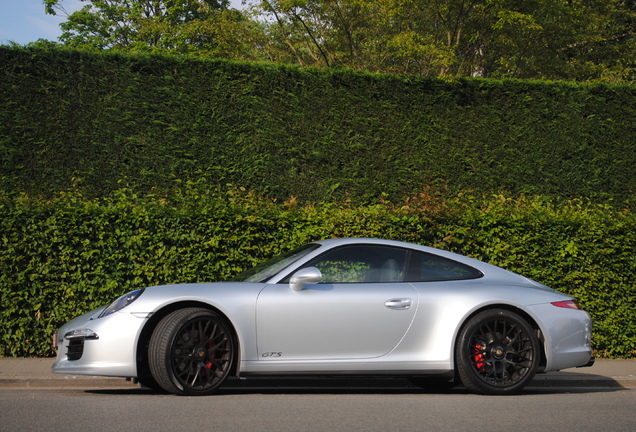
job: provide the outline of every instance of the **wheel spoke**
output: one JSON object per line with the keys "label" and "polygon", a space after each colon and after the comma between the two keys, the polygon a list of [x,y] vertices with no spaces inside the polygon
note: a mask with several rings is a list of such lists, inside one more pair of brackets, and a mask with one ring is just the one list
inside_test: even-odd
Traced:
{"label": "wheel spoke", "polygon": [[[223,332],[219,332],[218,326],[215,322],[211,330],[212,331],[207,332],[208,326],[206,326],[206,333],[201,335],[202,336],[201,340],[206,342],[204,343],[208,344],[213,343],[215,338],[219,335],[223,336]],[[209,322],[208,325],[210,324]]]}
{"label": "wheel spoke", "polygon": [[205,340],[206,342],[207,337],[208,329],[211,323],[209,320],[205,322],[199,320],[199,330],[198,334],[200,343],[204,343]]}
{"label": "wheel spoke", "polygon": [[192,379],[190,383],[190,387],[196,387],[197,385],[197,381],[199,378],[201,370],[201,365],[197,364],[196,366],[196,370],[192,375]]}

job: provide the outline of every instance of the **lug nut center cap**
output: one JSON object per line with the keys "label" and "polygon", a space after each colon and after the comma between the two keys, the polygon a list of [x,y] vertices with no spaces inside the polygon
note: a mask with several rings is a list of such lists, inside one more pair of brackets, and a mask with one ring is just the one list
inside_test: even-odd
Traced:
{"label": "lug nut center cap", "polygon": [[492,357],[497,360],[500,360],[504,358],[506,354],[506,352],[503,346],[499,345],[495,345],[492,349],[491,354],[492,352]]}
{"label": "lug nut center cap", "polygon": [[197,347],[193,352],[193,357],[198,360],[202,360],[205,358],[206,354],[206,350],[202,347]]}

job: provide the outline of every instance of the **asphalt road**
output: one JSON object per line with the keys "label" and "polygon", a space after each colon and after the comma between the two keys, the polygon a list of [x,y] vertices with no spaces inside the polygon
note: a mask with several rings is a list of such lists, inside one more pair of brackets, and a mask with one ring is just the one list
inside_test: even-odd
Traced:
{"label": "asphalt road", "polygon": [[162,394],[139,388],[90,390],[82,389],[15,389],[0,389],[0,431],[46,431],[71,430],[116,432],[121,431],[302,431],[436,431],[517,431],[521,430],[582,432],[589,431],[636,431],[636,388],[578,388],[528,389],[520,396],[477,396],[460,389],[441,394],[432,393],[412,388],[345,389],[331,388],[233,388],[210,397],[182,397]]}

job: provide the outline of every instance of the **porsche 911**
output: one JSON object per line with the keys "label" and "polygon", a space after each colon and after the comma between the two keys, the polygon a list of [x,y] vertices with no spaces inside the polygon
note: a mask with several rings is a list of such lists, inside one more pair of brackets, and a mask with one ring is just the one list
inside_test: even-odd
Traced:
{"label": "porsche 911", "polygon": [[136,289],[106,305],[76,318],[60,328],[54,339],[58,354],[52,370],[56,373],[94,375],[132,378],[143,385],[181,395],[207,395],[216,392],[228,377],[275,376],[382,376],[406,378],[419,385],[445,389],[460,385],[475,393],[500,395],[520,392],[539,373],[593,364],[591,341],[592,322],[588,313],[581,309],[575,299],[532,280],[481,261],[434,248],[389,240],[356,238],[316,241],[274,258],[226,282],[163,285]]}

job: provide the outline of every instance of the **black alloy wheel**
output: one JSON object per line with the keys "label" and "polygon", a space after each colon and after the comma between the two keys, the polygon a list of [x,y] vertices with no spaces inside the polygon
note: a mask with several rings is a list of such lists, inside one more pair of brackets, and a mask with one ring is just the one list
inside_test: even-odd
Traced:
{"label": "black alloy wheel", "polygon": [[233,334],[227,321],[213,311],[201,308],[188,308],[176,311],[164,317],[152,334],[149,346],[149,363],[152,376],[162,388],[171,393],[183,395],[212,395],[228,376],[234,359],[235,348]]}
{"label": "black alloy wheel", "polygon": [[483,311],[470,319],[460,332],[456,349],[457,371],[462,382],[466,388],[476,393],[500,395],[518,392],[532,380],[536,372],[540,358],[539,342],[532,327],[520,316],[510,311],[501,309]]}

